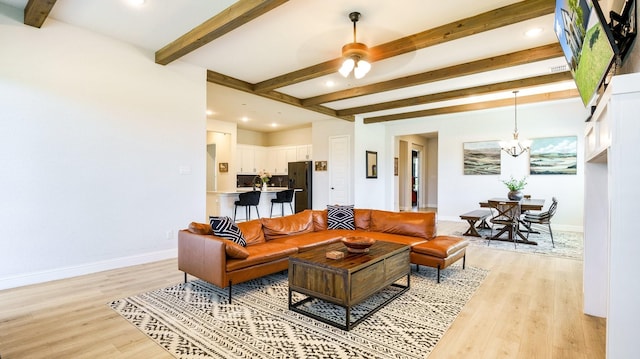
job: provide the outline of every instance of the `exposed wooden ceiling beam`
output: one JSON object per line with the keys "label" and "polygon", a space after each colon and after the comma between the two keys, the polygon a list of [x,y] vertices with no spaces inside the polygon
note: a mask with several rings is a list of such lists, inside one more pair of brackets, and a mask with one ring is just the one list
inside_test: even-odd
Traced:
{"label": "exposed wooden ceiling beam", "polygon": [[303,100],[303,105],[307,106],[352,98],[376,93],[414,86],[437,81],[494,70],[555,58],[563,56],[562,49],[558,42],[531,49],[524,50],[513,53],[492,57],[439,69],[427,72],[404,77],[382,82],[349,89],[326,94],[309,98]]}
{"label": "exposed wooden ceiling beam", "polygon": [[289,0],[240,0],[234,4],[159,50],[155,54],[155,62],[159,64],[165,65],[191,52],[233,30],[268,12],[273,9],[287,2]]}
{"label": "exposed wooden ceiling beam", "polygon": [[352,115],[406,107],[413,106],[474,96],[493,93],[502,91],[520,89],[552,83],[571,80],[572,76],[570,72],[566,71],[557,73],[515,80],[492,84],[437,93],[375,104],[338,110],[337,114],[341,116]]}
{"label": "exposed wooden ceiling beam", "polygon": [[303,106],[300,99],[275,91],[271,91],[264,93],[257,93],[253,91],[253,84],[228,76],[209,70],[207,72],[207,81],[238,90],[287,104],[333,117],[352,122],[355,120],[353,116],[339,116],[336,111],[327,107],[318,105],[308,106]]}
{"label": "exposed wooden ceiling beam", "polygon": [[[513,105],[513,99],[502,99],[498,100],[445,107],[390,115],[364,118],[363,122],[367,124],[392,121],[406,119],[430,116],[454,113],[487,109]],[[548,101],[579,97],[579,92],[575,89],[518,97],[518,104],[524,104]]]}
{"label": "exposed wooden ceiling beam", "polygon": [[40,28],[48,16],[56,2],[56,0],[29,0],[24,10],[24,24]]}
{"label": "exposed wooden ceiling beam", "polygon": [[[555,13],[555,0],[527,0],[519,2],[478,15],[457,21],[383,44],[370,48],[372,62],[378,61],[449,41],[458,39],[475,34],[546,15]],[[336,72],[342,61],[341,57],[289,73],[255,84],[255,92],[264,92],[322,76]]]}

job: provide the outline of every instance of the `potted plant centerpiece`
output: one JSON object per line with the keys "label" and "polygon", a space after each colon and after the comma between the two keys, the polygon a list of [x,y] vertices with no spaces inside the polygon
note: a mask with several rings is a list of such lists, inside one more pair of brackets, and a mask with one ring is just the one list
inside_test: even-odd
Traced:
{"label": "potted plant centerpiece", "polygon": [[268,189],[268,182],[269,182],[272,175],[268,172],[264,170],[261,170],[258,175],[260,178],[262,182],[262,190],[265,191]]}
{"label": "potted plant centerpiece", "polygon": [[523,198],[523,194],[521,191],[526,185],[526,177],[519,179],[515,179],[512,175],[509,180],[503,180],[502,182],[508,187],[509,191],[507,197],[511,200],[520,200]]}

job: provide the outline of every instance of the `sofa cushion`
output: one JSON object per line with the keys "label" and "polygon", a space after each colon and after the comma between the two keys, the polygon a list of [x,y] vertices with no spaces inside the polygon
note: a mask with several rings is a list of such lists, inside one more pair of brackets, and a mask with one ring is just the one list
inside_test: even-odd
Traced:
{"label": "sofa cushion", "polygon": [[327,230],[327,210],[325,209],[323,210],[314,210],[312,211],[312,215],[314,227],[314,231],[322,231]]}
{"label": "sofa cushion", "polygon": [[228,258],[243,259],[247,258],[249,255],[249,253],[246,248],[232,241],[225,241],[225,252]]}
{"label": "sofa cushion", "polygon": [[[369,230],[370,225],[371,216],[370,218],[371,209],[354,209],[354,222],[356,230]],[[327,230],[327,209],[322,210],[314,210],[313,213],[314,231],[322,231]]]}
{"label": "sofa cushion", "polygon": [[416,253],[442,258],[446,258],[450,255],[468,246],[468,240],[460,237],[440,235],[435,237],[435,238],[424,243],[414,246],[412,250]]}
{"label": "sofa cushion", "polygon": [[295,246],[281,243],[276,243],[269,241],[244,248],[250,255],[244,259],[227,259],[226,270],[228,272],[274,261],[283,258],[287,258],[298,251]]}
{"label": "sofa cushion", "polygon": [[243,234],[240,230],[235,224],[231,218],[227,217],[217,217],[211,216],[210,221],[211,227],[215,235],[229,240],[244,247],[247,245],[246,241]]}
{"label": "sofa cushion", "polygon": [[354,216],[355,228],[361,230],[369,230],[370,226],[371,218],[371,210],[369,209],[354,209]]}
{"label": "sofa cushion", "polygon": [[286,244],[296,246],[299,252],[307,251],[316,247],[340,241],[341,238],[352,232],[345,230],[325,230],[323,231],[316,231],[312,233],[307,233],[294,235],[283,237],[273,240],[273,242]]}
{"label": "sofa cushion", "polygon": [[260,220],[256,219],[248,221],[237,223],[238,227],[244,235],[247,245],[253,245],[259,243],[264,243],[265,241],[264,233],[262,229],[262,224]]}
{"label": "sofa cushion", "polygon": [[327,205],[327,229],[340,229],[355,230],[354,211],[354,205]]}
{"label": "sofa cushion", "polygon": [[272,218],[261,218],[260,220],[262,224],[265,238],[267,241],[285,236],[296,234],[305,233],[314,231],[314,227],[311,210],[306,210],[296,214],[282,217]]}
{"label": "sofa cushion", "polygon": [[390,242],[407,245],[412,247],[418,244],[427,242],[427,239],[420,237],[410,236],[398,234],[388,233],[374,232],[368,231],[366,232],[362,232],[357,235],[373,238],[380,241],[385,241]]}
{"label": "sofa cushion", "polygon": [[435,212],[396,212],[376,210],[371,210],[371,220],[370,231],[388,233],[419,237],[426,239],[430,239],[434,237],[435,233]]}

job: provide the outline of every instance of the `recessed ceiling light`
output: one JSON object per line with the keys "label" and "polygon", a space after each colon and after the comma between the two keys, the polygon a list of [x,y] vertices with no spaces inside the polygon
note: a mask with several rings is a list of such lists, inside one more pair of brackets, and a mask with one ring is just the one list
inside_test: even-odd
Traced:
{"label": "recessed ceiling light", "polygon": [[538,27],[534,28],[532,28],[528,30],[525,32],[525,36],[530,37],[530,38],[539,36],[543,31],[543,29]]}
{"label": "recessed ceiling light", "polygon": [[249,121],[248,117],[244,116],[240,119],[244,122],[248,122]]}
{"label": "recessed ceiling light", "polygon": [[278,125],[276,123],[272,123],[271,126],[272,127],[277,127]]}
{"label": "recessed ceiling light", "polygon": [[329,81],[326,81],[325,85],[327,86],[325,87],[333,87],[335,84],[335,82],[331,80],[327,80]]}
{"label": "recessed ceiling light", "polygon": [[207,110],[206,113],[209,117],[210,116],[214,114],[215,113],[211,110]]}

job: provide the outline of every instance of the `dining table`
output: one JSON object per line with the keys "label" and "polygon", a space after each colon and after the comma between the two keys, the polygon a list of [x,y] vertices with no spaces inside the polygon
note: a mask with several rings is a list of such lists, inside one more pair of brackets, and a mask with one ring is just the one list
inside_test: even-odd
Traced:
{"label": "dining table", "polygon": [[[511,241],[518,243],[533,245],[537,245],[538,243],[530,240],[524,236],[523,232],[534,233],[539,233],[534,230],[525,222],[519,219],[520,226],[518,226],[516,231],[510,235],[516,238],[503,238],[499,236],[505,231],[499,231],[498,235],[491,237],[492,240]],[[543,208],[545,201],[544,199],[527,198],[520,199],[520,209],[521,213],[528,211],[539,211]],[[497,197],[488,199],[486,202],[479,202],[480,207],[485,208],[490,208],[489,201],[511,201],[510,199]]]}
{"label": "dining table", "polygon": [[[545,201],[544,199],[527,198],[523,198],[520,202],[521,212],[532,211],[539,211],[543,208]],[[489,208],[489,201],[511,201],[507,198],[491,198],[485,202],[479,202],[481,208]]]}

